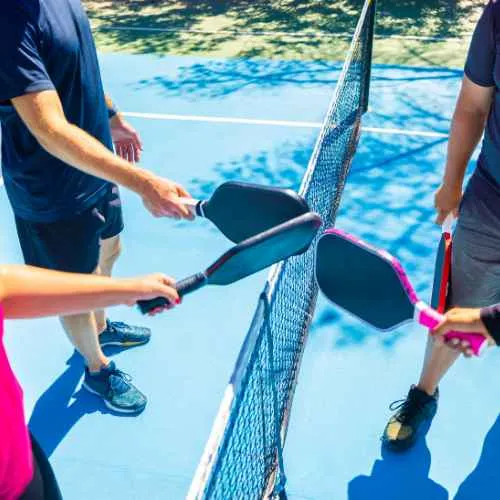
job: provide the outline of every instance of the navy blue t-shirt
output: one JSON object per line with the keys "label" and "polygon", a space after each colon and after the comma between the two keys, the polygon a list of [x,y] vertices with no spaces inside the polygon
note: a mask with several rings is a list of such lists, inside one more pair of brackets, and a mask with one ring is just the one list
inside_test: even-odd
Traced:
{"label": "navy blue t-shirt", "polygon": [[2,128],[2,163],[5,186],[15,213],[18,217],[35,222],[50,222],[70,217],[87,209],[103,195],[108,182],[82,172],[60,161],[45,151],[26,127],[10,103],[10,99],[34,92],[46,90],[56,90],[59,95],[68,121],[86,131],[112,150],[112,142],[107,111],[96,51],[88,19],[79,0],[9,0],[2,3],[0,11],[0,117]]}
{"label": "navy blue t-shirt", "polygon": [[491,0],[486,7],[476,27],[471,43],[465,67],[465,73],[470,80],[476,84],[485,87],[495,87],[493,102],[489,114],[479,161],[479,173],[484,175],[486,179],[495,184],[496,189],[500,188],[500,2]]}

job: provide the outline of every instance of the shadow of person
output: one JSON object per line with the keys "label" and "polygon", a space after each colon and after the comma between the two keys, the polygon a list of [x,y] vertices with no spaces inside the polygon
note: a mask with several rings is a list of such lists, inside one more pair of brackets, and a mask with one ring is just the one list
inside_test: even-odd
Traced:
{"label": "shadow of person", "polygon": [[96,412],[116,414],[105,406],[101,399],[82,388],[75,392],[84,372],[84,366],[83,359],[76,350],[68,360],[66,369],[37,400],[28,424],[31,431],[49,458],[57,447],[71,430],[84,415]]}
{"label": "shadow of person", "polygon": [[348,483],[348,500],[447,500],[450,496],[445,488],[429,478],[429,474],[431,462],[431,456],[424,437],[420,438],[411,449],[403,453],[395,453],[388,450],[382,445],[381,450],[382,459],[375,461],[370,476],[359,475]]}
{"label": "shadow of person", "polygon": [[500,476],[499,472],[500,462],[500,416],[499,416],[485,438],[480,458],[476,467],[463,482],[459,488],[454,500],[475,500],[479,498],[482,500],[498,500],[500,497]]}

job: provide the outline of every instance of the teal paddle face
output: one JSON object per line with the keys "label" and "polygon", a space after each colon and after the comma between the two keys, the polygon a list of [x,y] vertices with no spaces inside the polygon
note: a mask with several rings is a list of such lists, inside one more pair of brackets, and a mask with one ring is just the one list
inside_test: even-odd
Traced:
{"label": "teal paddle face", "polygon": [[289,257],[305,252],[309,247],[321,225],[321,218],[317,214],[309,212],[265,232],[244,241],[227,252],[206,270],[207,284],[218,285],[227,285],[255,273]]}
{"label": "teal paddle face", "polygon": [[318,242],[316,258],[316,277],[320,289],[329,300],[343,309],[380,330],[389,330],[413,318],[414,312],[414,306],[393,263],[384,253],[369,249],[340,234],[328,233],[321,236]]}
{"label": "teal paddle face", "polygon": [[245,240],[310,211],[304,199],[292,190],[237,182],[226,182],[217,188],[210,199],[202,204],[202,209],[205,216],[212,221],[227,238],[235,243],[239,243]]}

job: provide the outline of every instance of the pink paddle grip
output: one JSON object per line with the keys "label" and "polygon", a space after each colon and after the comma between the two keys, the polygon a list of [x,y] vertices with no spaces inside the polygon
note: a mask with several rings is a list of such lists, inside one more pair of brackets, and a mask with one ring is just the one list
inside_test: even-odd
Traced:
{"label": "pink paddle grip", "polygon": [[[450,341],[452,339],[458,339],[461,341],[467,341],[475,356],[479,356],[483,350],[487,347],[487,340],[483,334],[479,333],[449,332],[444,337],[446,341]],[[428,307],[421,311],[418,316],[418,323],[430,329],[434,328],[445,318],[443,316],[430,307]]]}

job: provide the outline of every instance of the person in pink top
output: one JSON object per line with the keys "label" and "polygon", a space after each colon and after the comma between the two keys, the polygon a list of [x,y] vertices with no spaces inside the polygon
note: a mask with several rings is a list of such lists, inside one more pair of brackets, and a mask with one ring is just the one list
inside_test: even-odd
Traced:
{"label": "person in pink top", "polygon": [[129,279],[115,279],[93,275],[64,273],[27,266],[0,266],[0,500],[57,500],[62,498],[58,485],[48,460],[34,438],[29,433],[24,414],[22,390],[11,368],[4,345],[4,319],[33,318],[45,316],[75,314],[121,304],[134,305],[138,300],[151,299],[159,296],[167,298],[173,305],[180,302],[172,279],[161,274]]}

